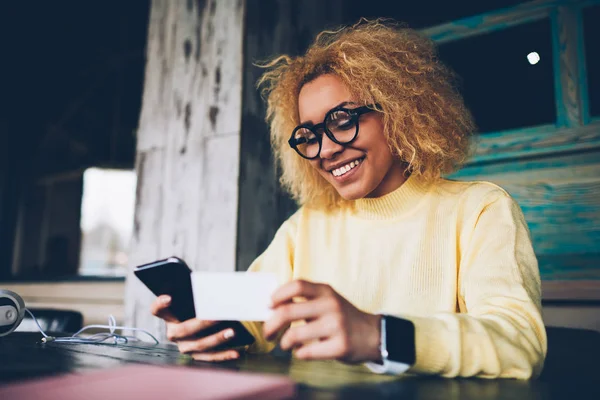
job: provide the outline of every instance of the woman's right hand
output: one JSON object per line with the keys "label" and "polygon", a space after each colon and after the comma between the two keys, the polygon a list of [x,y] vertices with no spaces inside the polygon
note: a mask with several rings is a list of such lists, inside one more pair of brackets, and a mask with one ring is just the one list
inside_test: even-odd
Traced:
{"label": "woman's right hand", "polygon": [[199,338],[194,335],[205,329],[216,324],[216,321],[206,321],[193,318],[183,322],[178,321],[170,312],[168,308],[171,303],[170,296],[163,295],[158,297],[151,306],[151,311],[153,315],[165,320],[167,328],[167,339],[176,343],[180,352],[186,354],[191,355],[195,360],[204,361],[223,361],[237,359],[239,356],[239,352],[235,350],[225,350],[215,351],[214,348],[232,339],[235,333],[232,329],[227,329],[205,337]]}

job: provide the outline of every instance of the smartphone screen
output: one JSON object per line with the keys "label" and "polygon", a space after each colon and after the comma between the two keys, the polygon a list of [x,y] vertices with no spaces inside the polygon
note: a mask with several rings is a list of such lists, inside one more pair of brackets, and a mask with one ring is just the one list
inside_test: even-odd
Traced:
{"label": "smartphone screen", "polygon": [[[191,270],[182,259],[175,257],[153,262],[139,266],[134,270],[134,274],[157,296],[164,295],[169,295],[172,300],[169,309],[178,320],[182,322],[195,317],[195,312],[192,285],[191,284]],[[232,328],[235,333],[234,338],[222,346],[214,349],[217,350],[224,348],[239,347],[248,345],[254,343],[254,338],[239,321],[220,321],[218,324],[214,325],[199,333],[198,337],[204,337],[221,331],[228,328]]]}
{"label": "smartphone screen", "polygon": [[191,282],[191,271],[184,261],[176,257],[171,257],[167,259],[154,262],[140,266],[135,269],[134,274],[157,296],[164,295],[168,295],[173,299],[170,308],[171,313],[180,321],[185,321],[195,317],[194,303]]}

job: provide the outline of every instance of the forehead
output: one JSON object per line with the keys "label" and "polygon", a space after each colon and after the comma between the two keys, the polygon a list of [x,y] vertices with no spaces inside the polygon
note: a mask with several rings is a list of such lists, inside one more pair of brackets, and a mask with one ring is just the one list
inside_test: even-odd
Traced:
{"label": "forehead", "polygon": [[298,110],[301,123],[310,121],[316,123],[324,118],[326,113],[331,109],[343,102],[352,101],[351,93],[347,87],[337,76],[328,74],[320,76],[310,82],[306,83],[301,89],[298,100]]}

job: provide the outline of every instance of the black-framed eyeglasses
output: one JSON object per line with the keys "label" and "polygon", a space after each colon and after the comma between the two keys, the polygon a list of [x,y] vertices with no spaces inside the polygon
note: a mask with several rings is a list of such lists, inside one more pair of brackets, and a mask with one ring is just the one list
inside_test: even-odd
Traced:
{"label": "black-framed eyeglasses", "polygon": [[352,109],[341,107],[336,107],[327,112],[323,122],[315,125],[306,124],[298,126],[294,129],[288,143],[301,157],[308,159],[315,159],[320,155],[323,132],[335,143],[343,145],[348,144],[355,140],[359,131],[359,119],[361,115],[378,110],[374,109],[379,105],[367,105]]}

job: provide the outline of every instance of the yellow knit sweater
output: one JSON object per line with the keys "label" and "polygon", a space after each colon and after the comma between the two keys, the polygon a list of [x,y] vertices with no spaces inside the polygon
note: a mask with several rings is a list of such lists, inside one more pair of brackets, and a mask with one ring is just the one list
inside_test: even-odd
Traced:
{"label": "yellow knit sweater", "polygon": [[[356,200],[353,207],[328,212],[303,206],[281,226],[267,250],[255,260],[249,271],[268,271],[277,274],[281,284],[295,278],[328,284],[362,311],[382,313],[408,319],[415,324],[416,363],[408,372],[444,375],[448,377],[462,376],[530,378],[541,371],[547,348],[546,334],[541,315],[541,295],[539,271],[526,224],[519,206],[503,189],[487,182],[459,182],[442,179],[429,183],[413,175],[400,188],[380,198]],[[268,351],[275,345],[264,340],[261,323],[245,323],[257,340],[253,350]]]}

